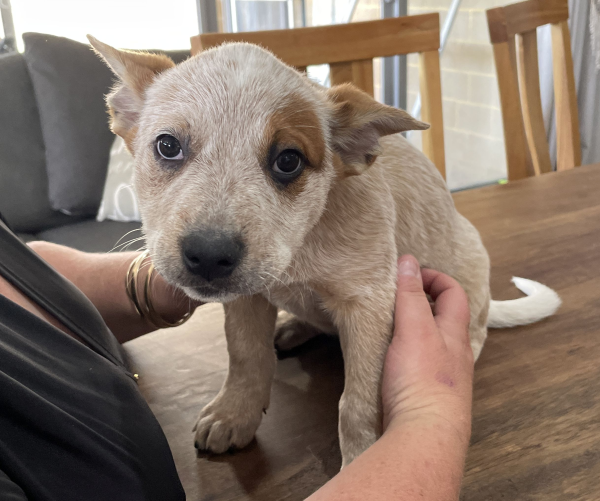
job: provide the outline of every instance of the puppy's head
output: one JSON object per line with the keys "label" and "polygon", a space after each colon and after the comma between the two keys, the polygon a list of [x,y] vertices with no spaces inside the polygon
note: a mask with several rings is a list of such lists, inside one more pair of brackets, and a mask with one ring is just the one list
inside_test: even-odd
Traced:
{"label": "puppy's head", "polygon": [[333,184],[367,169],[379,153],[379,137],[407,130],[427,128],[403,111],[382,105],[349,84],[324,90],[261,48],[248,44],[228,44],[203,53],[176,66],[165,56],[119,51],[90,37],[90,41],[120,80],[107,99],[114,132],[124,138],[136,161],[134,184],[137,192],[147,244],[156,265],[163,276],[195,299],[227,301],[240,295],[260,293],[283,279],[305,237],[321,217]]}

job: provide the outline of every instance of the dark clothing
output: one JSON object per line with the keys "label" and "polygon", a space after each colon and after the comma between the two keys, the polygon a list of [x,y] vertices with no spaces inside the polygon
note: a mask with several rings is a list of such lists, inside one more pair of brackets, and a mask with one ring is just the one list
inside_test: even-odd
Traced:
{"label": "dark clothing", "polygon": [[185,498],[166,439],[158,423],[137,388],[135,380],[127,368],[120,347],[92,303],[78,290],[24,245],[0,221],[0,275],[54,316],[89,345],[81,343],[0,294],[0,501],[179,501]]}

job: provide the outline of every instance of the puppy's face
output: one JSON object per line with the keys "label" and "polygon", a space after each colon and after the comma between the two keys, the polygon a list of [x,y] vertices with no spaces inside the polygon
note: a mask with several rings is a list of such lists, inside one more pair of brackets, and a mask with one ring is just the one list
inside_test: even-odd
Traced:
{"label": "puppy's face", "polygon": [[320,88],[264,50],[249,44],[229,44],[206,52],[175,67],[168,58],[146,54],[121,52],[90,39],[122,81],[108,99],[114,131],[124,137],[136,160],[135,181],[147,244],[157,268],[168,281],[184,289],[191,298],[207,301],[228,301],[238,296],[263,292],[284,279],[294,256],[323,213],[332,184],[348,175],[357,174],[372,164],[378,152],[377,138],[385,134],[424,126],[399,110],[387,109],[356,89],[346,86],[329,91]]}

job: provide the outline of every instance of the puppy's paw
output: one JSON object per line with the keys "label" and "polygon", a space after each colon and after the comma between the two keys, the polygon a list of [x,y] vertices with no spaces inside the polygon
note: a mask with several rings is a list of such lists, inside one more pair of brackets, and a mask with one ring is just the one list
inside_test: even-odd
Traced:
{"label": "puppy's paw", "polygon": [[301,321],[295,317],[292,316],[277,326],[275,336],[275,346],[278,351],[283,352],[292,350],[300,346],[319,334],[320,334],[319,330],[305,322]]}
{"label": "puppy's paw", "polygon": [[256,406],[240,404],[240,400],[245,397],[237,395],[237,402],[231,398],[227,398],[227,393],[219,396],[202,410],[193,431],[195,432],[194,445],[199,450],[220,454],[232,449],[241,449],[251,442],[262,418],[263,410],[262,405]]}

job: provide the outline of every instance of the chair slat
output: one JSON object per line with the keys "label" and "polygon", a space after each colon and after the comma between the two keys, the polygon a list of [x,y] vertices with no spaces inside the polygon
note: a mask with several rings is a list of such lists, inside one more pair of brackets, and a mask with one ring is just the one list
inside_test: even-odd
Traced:
{"label": "chair slat", "polygon": [[330,79],[332,85],[337,85],[348,82],[353,84],[373,97],[374,95],[373,72],[373,62],[371,58],[366,60],[356,61],[348,63],[334,63],[330,65]]}
{"label": "chair slat", "polygon": [[518,51],[520,94],[523,110],[523,118],[534,170],[536,175],[553,171],[552,167],[544,121],[540,89],[538,53],[537,35],[535,30],[518,35],[516,39]]}
{"label": "chair slat", "polygon": [[492,43],[503,42],[504,32],[510,37],[533,30],[544,25],[568,20],[569,16],[568,3],[564,0],[527,0],[529,1],[516,3],[488,10],[488,21],[490,29]]}
{"label": "chair slat", "polygon": [[[568,0],[528,0],[487,11],[488,25],[493,46],[501,100],[509,179],[517,179],[530,175],[537,175],[549,172],[552,168],[543,117],[539,80],[539,67],[536,28],[551,23],[557,135],[557,170],[569,169],[581,165],[581,150],[576,92],[568,22]],[[518,42],[518,66],[515,47]]]}
{"label": "chair slat", "polygon": [[300,28],[289,30],[275,30],[239,33],[207,33],[192,38],[193,54],[226,42],[241,41],[262,45],[270,50],[287,64],[296,67],[354,61],[439,49],[439,15],[434,13],[415,16],[406,16],[375,21],[359,22],[330,26]]}
{"label": "chair slat", "polygon": [[444,178],[446,179],[443,115],[439,54],[438,50],[422,52],[420,55],[420,83],[422,99],[422,110],[421,114],[422,120],[430,124],[431,128],[423,132],[423,151],[428,158],[433,162]]}
{"label": "chair slat", "polygon": [[569,29],[567,20],[552,25],[552,41],[553,63],[556,115],[557,141],[557,170],[566,170],[581,165],[581,150],[578,111]]}
{"label": "chair slat", "polygon": [[330,64],[330,82],[332,86],[354,81],[353,80],[352,62],[343,62],[341,63],[334,63]]}
{"label": "chair slat", "polygon": [[518,77],[516,66],[515,45],[511,40],[493,45],[494,58],[497,71],[503,121],[505,147],[508,169],[508,177],[510,181],[521,179],[533,174],[533,166],[526,139],[520,100]]}

